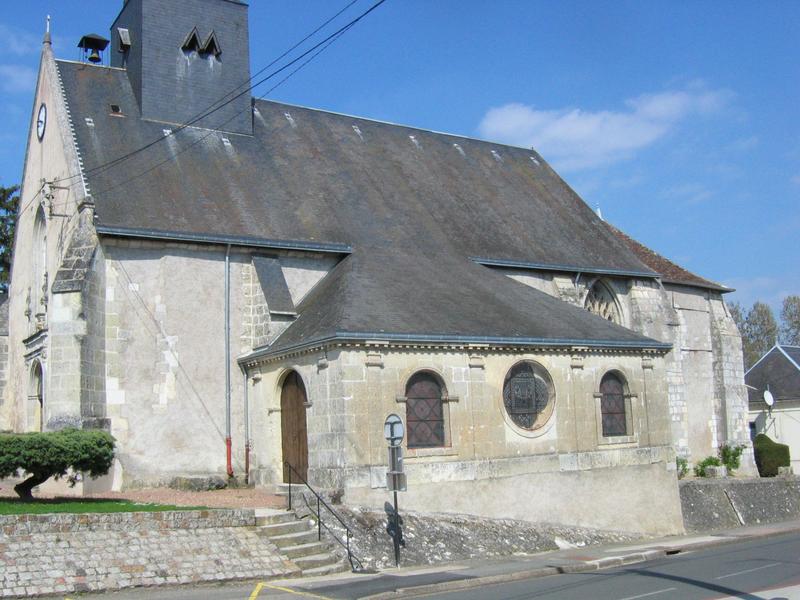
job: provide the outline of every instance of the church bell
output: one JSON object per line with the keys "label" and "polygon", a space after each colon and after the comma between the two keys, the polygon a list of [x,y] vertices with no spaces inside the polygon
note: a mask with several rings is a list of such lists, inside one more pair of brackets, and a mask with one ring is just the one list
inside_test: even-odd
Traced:
{"label": "church bell", "polygon": [[94,64],[102,63],[102,53],[107,47],[109,43],[109,40],[97,34],[89,34],[82,37],[78,45],[83,51],[83,58]]}

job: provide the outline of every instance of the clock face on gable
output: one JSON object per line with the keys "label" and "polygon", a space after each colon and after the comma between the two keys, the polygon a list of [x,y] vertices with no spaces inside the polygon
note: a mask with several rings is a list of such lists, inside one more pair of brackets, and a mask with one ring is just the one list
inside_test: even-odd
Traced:
{"label": "clock face on gable", "polygon": [[47,109],[46,104],[42,103],[39,109],[37,118],[36,127],[38,139],[41,141],[43,138],[45,133],[47,118]]}

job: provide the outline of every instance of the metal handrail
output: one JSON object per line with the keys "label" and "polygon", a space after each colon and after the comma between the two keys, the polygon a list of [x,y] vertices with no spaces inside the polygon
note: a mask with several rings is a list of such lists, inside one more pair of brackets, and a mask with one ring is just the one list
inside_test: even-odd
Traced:
{"label": "metal handrail", "polygon": [[[345,548],[352,572],[356,572],[363,569],[363,563],[352,553],[350,545],[351,530],[342,519],[328,504],[310,485],[294,467],[290,462],[284,460],[284,464],[288,467],[289,482],[288,505],[288,510],[292,511],[292,474],[296,475],[297,477],[316,498],[317,508],[315,516],[317,520],[318,538],[321,542],[321,528],[324,527],[335,541]],[[324,506],[338,521],[345,530],[346,541],[342,541],[329,526],[324,523],[321,514],[321,506]],[[303,498],[306,505],[310,512],[314,515],[314,511],[304,494]]]}

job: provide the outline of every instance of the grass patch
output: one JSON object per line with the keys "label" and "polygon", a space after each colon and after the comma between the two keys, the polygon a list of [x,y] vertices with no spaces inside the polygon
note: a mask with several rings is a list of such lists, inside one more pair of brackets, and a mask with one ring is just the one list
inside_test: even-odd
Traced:
{"label": "grass patch", "polygon": [[189,506],[180,506],[144,503],[137,503],[126,500],[100,499],[67,499],[63,498],[49,499],[36,499],[32,501],[24,501],[12,498],[0,498],[0,515],[41,514],[66,513],[110,513],[133,512],[150,512],[200,510],[205,510],[207,507]]}

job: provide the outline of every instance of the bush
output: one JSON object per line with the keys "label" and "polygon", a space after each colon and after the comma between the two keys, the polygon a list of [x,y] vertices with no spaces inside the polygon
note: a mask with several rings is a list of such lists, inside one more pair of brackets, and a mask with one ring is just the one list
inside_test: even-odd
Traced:
{"label": "bush", "polygon": [[731,476],[740,466],[740,459],[745,447],[744,445],[731,446],[727,445],[722,445],[719,449],[719,457],[723,465],[726,466],[728,472]]}
{"label": "bush", "polygon": [[789,447],[783,444],[777,443],[772,440],[765,434],[758,434],[754,440],[754,449],[755,459],[760,477],[773,477],[777,476],[779,467],[784,466],[790,466],[790,454]]}
{"label": "bush", "polygon": [[721,460],[717,457],[713,456],[709,456],[704,459],[694,467],[695,476],[700,477],[706,477],[706,468],[710,466],[722,466]]}
{"label": "bush", "polygon": [[677,473],[679,479],[683,479],[688,472],[688,459],[681,457],[676,457],[676,461]]}
{"label": "bush", "polygon": [[[77,473],[85,473],[94,478],[107,474],[113,463],[115,440],[109,433],[98,430],[65,429],[55,432],[16,434],[0,434],[0,478],[14,476],[21,469],[31,476],[13,488],[21,498],[32,499],[32,488],[43,483],[51,477],[58,479],[66,474],[70,468]],[[75,479],[69,482],[74,485]]]}

